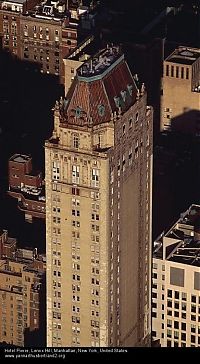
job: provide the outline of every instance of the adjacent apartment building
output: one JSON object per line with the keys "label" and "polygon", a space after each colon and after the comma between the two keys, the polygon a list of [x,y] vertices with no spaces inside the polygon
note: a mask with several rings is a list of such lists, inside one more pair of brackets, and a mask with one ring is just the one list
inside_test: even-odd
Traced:
{"label": "adjacent apartment building", "polygon": [[80,66],[65,98],[56,103],[54,113],[54,128],[52,136],[45,144],[46,220],[47,258],[47,346],[98,346],[102,347],[123,346],[150,346],[151,318],[151,304],[150,299],[151,283],[151,224],[152,208],[151,204],[152,182],[152,108],[146,105],[147,96],[144,86],[135,81],[119,47],[107,47]]}
{"label": "adjacent apartment building", "polygon": [[[188,131],[200,122],[199,114],[200,106],[200,49],[181,46],[174,50],[164,61],[163,68],[161,103],[161,115],[160,130],[169,130],[173,127],[183,131]],[[188,126],[187,123],[192,125]]]}
{"label": "adjacent apartment building", "polygon": [[22,60],[26,60],[38,64],[41,72],[60,76],[60,81],[64,83],[64,69],[63,58],[67,57],[71,50],[77,46],[77,38],[78,20],[71,15],[73,9],[66,6],[70,2],[62,1],[57,1],[23,0],[6,0],[0,2],[0,37],[2,37],[2,45],[3,49],[8,50]]}
{"label": "adjacent apartment building", "polygon": [[189,208],[167,232],[160,235],[154,243],[153,252],[153,270],[152,293],[152,329],[153,339],[159,340],[162,347],[200,347],[200,250],[200,206],[192,204]]}
{"label": "adjacent apartment building", "polygon": [[[37,254],[37,249],[21,249],[17,247],[15,238],[9,238],[7,229],[2,231],[0,231],[0,342],[5,344],[10,344],[18,346],[24,346],[26,339],[26,332],[29,333],[29,337],[31,337],[31,333],[37,332],[38,337],[40,335],[40,331],[45,323],[44,309],[45,301],[45,273],[46,267],[45,256]],[[44,345],[45,341],[41,336],[41,345]],[[41,318],[41,312],[43,312],[43,318]],[[32,346],[36,343],[32,342]]]}
{"label": "adjacent apartment building", "polygon": [[18,199],[18,208],[23,211],[25,216],[25,220],[32,223],[33,217],[40,218],[45,218],[45,193],[44,182],[42,178],[42,173],[34,169],[32,163],[32,157],[29,155],[18,154],[14,154],[9,160],[8,167],[8,181],[9,187],[8,194],[13,197]]}

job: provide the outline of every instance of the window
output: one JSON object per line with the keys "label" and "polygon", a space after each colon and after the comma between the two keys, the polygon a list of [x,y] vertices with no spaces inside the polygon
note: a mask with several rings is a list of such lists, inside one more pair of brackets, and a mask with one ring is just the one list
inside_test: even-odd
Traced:
{"label": "window", "polygon": [[60,175],[59,173],[60,169],[60,165],[58,161],[53,161],[52,175],[53,179],[58,180],[60,179]]}
{"label": "window", "polygon": [[99,185],[99,170],[94,168],[92,170],[92,187],[98,187]]}
{"label": "window", "polygon": [[191,312],[196,313],[196,306],[195,305],[191,305]]}
{"label": "window", "polygon": [[181,323],[181,330],[186,331],[186,323]]}
{"label": "window", "polygon": [[78,188],[74,188],[73,186],[72,191],[73,196],[74,195],[78,195],[79,197],[80,193],[80,190]]}
{"label": "window", "polygon": [[181,78],[184,79],[184,67],[181,67]]}
{"label": "window", "polygon": [[183,292],[182,295],[182,300],[185,301],[187,300],[187,294]]}
{"label": "window", "polygon": [[179,331],[176,331],[175,329],[174,334],[174,338],[177,339],[179,338]]}
{"label": "window", "polygon": [[176,66],[176,78],[179,78],[179,68],[180,67]]}
{"label": "window", "polygon": [[172,320],[168,319],[167,320],[167,327],[172,327]]}
{"label": "window", "polygon": [[72,167],[72,183],[74,183],[78,184],[80,180],[80,167],[75,165],[73,166]]}
{"label": "window", "polygon": [[99,219],[99,215],[97,214],[92,213],[92,220],[97,220],[98,222]]}
{"label": "window", "polygon": [[174,303],[174,308],[177,309],[179,309],[179,303],[177,302]]}
{"label": "window", "polygon": [[169,329],[167,329],[167,337],[172,337],[172,331]]}
{"label": "window", "polygon": [[196,296],[192,295],[191,296],[191,302],[196,303]]}
{"label": "window", "polygon": [[177,291],[175,291],[175,299],[179,299],[179,292]]}
{"label": "window", "polygon": [[169,65],[166,65],[166,76],[169,76]]}
{"label": "window", "polygon": [[172,307],[172,301],[168,300],[167,303],[167,307]]}
{"label": "window", "polygon": [[167,290],[167,296],[171,298],[172,298],[172,290]]}
{"label": "window", "polygon": [[189,68],[186,68],[186,79],[189,79]]}
{"label": "window", "polygon": [[186,303],[182,303],[182,310],[185,311],[186,311]]}
{"label": "window", "polygon": [[171,77],[174,77],[174,66],[171,66]]}
{"label": "window", "polygon": [[178,321],[174,321],[174,327],[175,329],[179,329],[179,322]]}
{"label": "window", "polygon": [[76,135],[73,135],[73,147],[77,149],[79,148],[79,138],[78,134],[74,134]]}

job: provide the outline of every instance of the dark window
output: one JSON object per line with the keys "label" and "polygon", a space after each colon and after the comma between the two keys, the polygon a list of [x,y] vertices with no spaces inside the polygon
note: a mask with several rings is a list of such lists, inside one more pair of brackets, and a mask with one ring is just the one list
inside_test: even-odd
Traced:
{"label": "dark window", "polygon": [[184,67],[181,67],[181,78],[184,79]]}
{"label": "dark window", "polygon": [[186,323],[181,323],[181,330],[186,331]]}
{"label": "dark window", "polygon": [[191,319],[192,321],[196,321],[196,316],[195,315],[191,315]]}
{"label": "dark window", "polygon": [[191,305],[191,312],[196,313],[196,306],[195,305]]}
{"label": "dark window", "polygon": [[153,292],[152,294],[152,298],[157,298],[157,293]]}
{"label": "dark window", "polygon": [[156,312],[152,312],[152,317],[156,317],[155,318],[157,317],[157,313]]}
{"label": "dark window", "polygon": [[168,290],[167,292],[167,296],[171,298],[172,298],[172,290]]}
{"label": "dark window", "polygon": [[197,338],[193,335],[191,335],[191,342],[194,343],[195,343],[196,340],[194,339]]}
{"label": "dark window", "polygon": [[178,321],[174,321],[174,327],[175,329],[179,329],[179,322]]}
{"label": "dark window", "polygon": [[166,65],[166,76],[169,76],[169,65]]}
{"label": "dark window", "polygon": [[80,190],[77,188],[72,188],[72,194],[74,195],[78,195],[79,197],[80,193]]}
{"label": "dark window", "polygon": [[174,307],[175,309],[179,309],[179,303],[177,302],[175,302]]}
{"label": "dark window", "polygon": [[178,345],[179,347],[178,342],[174,341],[174,347],[178,347]]}
{"label": "dark window", "polygon": [[186,333],[181,333],[181,340],[186,341]]}
{"label": "dark window", "polygon": [[196,296],[192,295],[191,296],[191,302],[196,303]]}
{"label": "dark window", "polygon": [[169,301],[168,299],[167,303],[167,307],[172,307],[172,301]]}
{"label": "dark window", "polygon": [[186,68],[186,79],[189,79],[189,68]]}
{"label": "dark window", "polygon": [[175,299],[179,299],[179,292],[177,291],[175,291]]}
{"label": "dark window", "polygon": [[174,66],[171,66],[171,77],[174,77]]}
{"label": "dark window", "polygon": [[184,319],[186,319],[186,313],[182,313],[181,317]]}
{"label": "dark window", "polygon": [[175,311],[174,314],[175,317],[179,317],[179,311]]}
{"label": "dark window", "polygon": [[180,77],[179,76],[179,67],[176,66],[176,78]]}
{"label": "dark window", "polygon": [[169,340],[167,340],[167,347],[171,347],[171,341]]}

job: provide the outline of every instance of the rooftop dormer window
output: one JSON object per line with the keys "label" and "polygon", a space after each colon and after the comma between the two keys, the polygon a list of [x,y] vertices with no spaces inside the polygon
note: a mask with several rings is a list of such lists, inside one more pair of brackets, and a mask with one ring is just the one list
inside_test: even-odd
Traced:
{"label": "rooftop dormer window", "polygon": [[75,110],[75,117],[80,118],[81,116],[81,111],[82,111],[80,107],[77,107]]}
{"label": "rooftop dormer window", "polygon": [[105,113],[105,106],[101,104],[101,105],[98,106],[98,112],[99,116],[103,117]]}

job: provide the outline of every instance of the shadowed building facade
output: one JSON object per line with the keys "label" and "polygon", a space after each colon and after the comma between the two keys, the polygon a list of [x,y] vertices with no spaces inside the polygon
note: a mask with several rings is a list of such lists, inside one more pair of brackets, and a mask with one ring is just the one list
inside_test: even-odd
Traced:
{"label": "shadowed building facade", "polygon": [[98,346],[102,347],[123,346],[148,346],[150,337],[150,296],[151,238],[152,144],[152,108],[147,106],[144,86],[136,83],[125,60],[118,47],[108,47],[86,62],[77,71],[76,76],[65,98],[56,103],[54,113],[54,129],[52,137],[45,143],[46,185],[46,227],[47,249],[47,346]]}
{"label": "shadowed building facade", "polygon": [[[188,123],[194,121],[199,123],[199,117],[198,112],[200,108],[200,50],[197,48],[185,47],[181,46],[177,48],[165,59],[163,67],[162,87],[161,102],[161,117],[160,130],[170,130],[173,125],[173,121],[176,124],[175,118],[179,117],[183,117],[183,114],[190,111],[193,111],[193,117],[188,119]],[[178,128],[181,129],[181,122],[180,120]]]}
{"label": "shadowed building facade", "polygon": [[[43,346],[45,342],[43,331],[43,326],[45,323],[45,317],[44,313],[45,303],[44,297],[46,260],[44,255],[37,254],[37,249],[21,249],[16,247],[16,239],[8,237],[8,231],[4,230],[0,232],[0,318],[1,322],[0,341],[5,344],[10,344],[23,347],[25,343],[30,345],[30,338],[27,342],[27,335],[32,338],[32,345],[37,345],[33,338],[33,334],[37,332],[37,336],[41,338],[37,346]],[[41,312],[43,312],[43,317],[41,321]]]}

